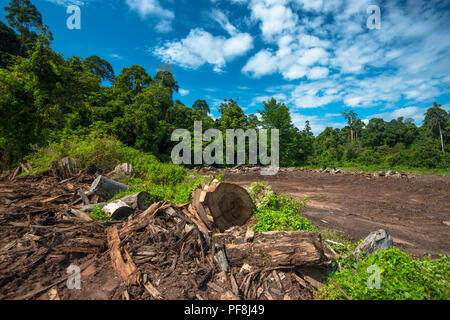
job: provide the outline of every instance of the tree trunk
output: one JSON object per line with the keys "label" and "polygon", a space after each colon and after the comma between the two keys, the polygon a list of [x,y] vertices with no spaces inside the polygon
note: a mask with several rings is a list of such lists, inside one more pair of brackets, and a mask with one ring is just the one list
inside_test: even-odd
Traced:
{"label": "tree trunk", "polygon": [[211,232],[218,230],[222,232],[234,226],[241,226],[247,222],[252,215],[255,207],[251,198],[245,189],[237,185],[226,183],[215,182],[210,185],[203,188],[194,190],[192,196],[192,204],[194,208],[198,213],[201,219]]}
{"label": "tree trunk", "polygon": [[91,192],[98,195],[105,200],[111,199],[113,197],[117,194],[126,190],[130,189],[130,187],[126,185],[120,183],[113,180],[111,180],[102,176],[99,176],[93,183],[90,189],[90,193]]}
{"label": "tree trunk", "polygon": [[442,151],[445,155],[444,142],[442,129],[440,124],[439,122],[439,127],[441,141]]}
{"label": "tree trunk", "polygon": [[72,162],[70,157],[66,157],[62,159],[61,158],[61,163],[63,179],[67,179],[73,176],[73,171]]}
{"label": "tree trunk", "polygon": [[253,242],[245,242],[245,233],[238,235],[231,233],[217,234],[213,236],[214,243],[225,244],[225,251],[228,261],[231,266],[241,266],[246,263],[256,267],[266,268],[269,267],[292,267],[320,265],[328,260],[325,255],[324,250],[324,245],[320,233],[303,231],[298,231],[294,232],[276,232],[256,233]]}
{"label": "tree trunk", "polygon": [[110,203],[103,207],[103,211],[109,214],[109,216],[113,219],[119,219],[126,218],[133,214],[134,210],[124,202],[120,200],[117,200]]}

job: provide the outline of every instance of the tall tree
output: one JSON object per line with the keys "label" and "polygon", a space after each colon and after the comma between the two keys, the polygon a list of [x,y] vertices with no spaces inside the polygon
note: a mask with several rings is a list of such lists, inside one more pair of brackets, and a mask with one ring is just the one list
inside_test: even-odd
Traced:
{"label": "tall tree", "polygon": [[162,87],[170,88],[174,91],[178,93],[179,87],[172,73],[173,72],[173,68],[169,64],[159,65],[158,71],[154,78],[154,81],[159,84],[158,85]]}
{"label": "tall tree", "polygon": [[25,55],[26,51],[31,49],[37,39],[37,33],[34,31],[42,27],[42,16],[35,6],[28,0],[10,0],[9,6],[5,6],[3,9],[9,13],[5,16],[10,26],[17,30],[19,32],[20,50],[20,55]]}
{"label": "tall tree", "polygon": [[196,110],[200,110],[205,112],[206,114],[210,113],[210,108],[208,104],[205,100],[200,100],[200,99],[196,101],[195,101],[192,107],[192,109]]}
{"label": "tall tree", "polygon": [[356,124],[358,119],[357,116],[358,116],[354,111],[350,110],[351,111],[346,110],[346,112],[342,112],[341,114],[348,120],[348,122],[350,129],[351,137],[350,137],[352,142],[354,141],[355,137],[354,133],[355,131],[355,124]]}
{"label": "tall tree", "polygon": [[443,129],[447,126],[450,120],[449,113],[443,109],[439,107],[443,106],[435,101],[432,107],[426,111],[425,117],[424,124],[429,127],[435,132],[439,134],[441,144],[442,148],[442,152],[445,153],[444,142],[444,138]]}
{"label": "tall tree", "polygon": [[123,68],[122,73],[116,77],[115,82],[116,86],[125,90],[133,91],[135,93],[141,93],[142,89],[149,86],[152,81],[152,79],[147,73],[144,68],[138,65],[133,65],[129,68]]}
{"label": "tall tree", "polygon": [[109,62],[100,58],[101,57],[95,56],[90,56],[83,61],[83,65],[87,68],[87,70],[94,74],[99,79],[108,81],[112,83],[114,82],[115,77],[113,68]]}

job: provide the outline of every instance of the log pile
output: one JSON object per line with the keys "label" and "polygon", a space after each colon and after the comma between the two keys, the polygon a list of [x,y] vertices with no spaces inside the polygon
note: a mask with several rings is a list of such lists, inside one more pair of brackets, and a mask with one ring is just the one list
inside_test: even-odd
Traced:
{"label": "log pile", "polygon": [[[6,180],[0,183],[0,223],[4,231],[0,235],[0,257],[0,299],[138,299],[199,299],[243,300],[250,299],[311,299],[313,290],[321,286],[320,275],[327,266],[330,258],[319,234],[308,232],[280,232],[258,233],[249,229],[249,222],[254,206],[246,191],[235,185],[215,181],[194,191],[191,203],[178,205],[167,201],[149,204],[149,194],[137,193],[108,204],[109,196],[127,187],[105,176],[94,176],[81,172],[75,174],[72,167],[69,179],[58,164],[59,171],[26,177],[16,177],[14,182]],[[126,221],[98,222],[89,217],[89,210],[98,205],[117,217],[129,217]],[[66,281],[69,277],[67,271],[71,265],[79,266],[82,277],[81,290],[68,290]]]}

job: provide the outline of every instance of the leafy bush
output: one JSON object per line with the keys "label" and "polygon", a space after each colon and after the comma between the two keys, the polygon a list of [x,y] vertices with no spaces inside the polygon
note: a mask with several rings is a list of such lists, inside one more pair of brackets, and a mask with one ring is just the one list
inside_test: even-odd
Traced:
{"label": "leafy bush", "polygon": [[263,206],[257,209],[254,214],[258,221],[254,228],[257,232],[278,231],[295,231],[300,230],[313,231],[317,231],[310,221],[301,215],[301,211],[305,206],[308,199],[304,198],[302,201],[283,195],[277,196],[273,193],[268,195],[267,199]]}
{"label": "leafy bush", "polygon": [[92,166],[110,171],[118,164],[127,162],[133,165],[135,174],[127,183],[132,189],[117,195],[113,200],[136,192],[145,191],[149,193],[153,202],[168,200],[178,203],[190,202],[191,192],[207,179],[201,176],[191,180],[186,169],[169,163],[162,163],[155,156],[124,145],[114,137],[98,131],[93,131],[87,134],[73,135],[68,135],[31,155],[28,159],[34,167],[33,173],[49,170],[49,162],[68,156],[73,159],[76,169],[82,169]]}
{"label": "leafy bush", "polygon": [[90,215],[91,218],[97,221],[110,221],[111,219],[108,214],[103,211],[101,207],[94,207],[91,212]]}
{"label": "leafy bush", "polygon": [[[316,299],[344,299],[343,295],[330,280],[334,280],[351,299],[362,300],[399,300],[450,299],[449,279],[450,275],[450,258],[442,257],[436,261],[426,257],[415,260],[408,254],[396,248],[392,248],[388,250],[379,250],[373,255],[365,258],[358,262],[353,255],[349,255],[345,258],[338,261],[342,264],[342,269],[329,274],[328,283],[316,293]],[[368,285],[368,279],[374,274],[368,267],[377,266],[381,273],[380,289],[371,289]]]}

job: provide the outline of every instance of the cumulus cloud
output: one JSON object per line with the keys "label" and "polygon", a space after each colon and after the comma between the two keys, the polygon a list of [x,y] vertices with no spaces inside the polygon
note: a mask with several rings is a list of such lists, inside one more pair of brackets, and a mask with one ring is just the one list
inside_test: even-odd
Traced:
{"label": "cumulus cloud", "polygon": [[168,41],[161,46],[155,48],[151,51],[165,62],[176,64],[186,68],[196,69],[206,64],[212,65],[215,72],[223,72],[227,62],[245,54],[253,48],[253,37],[248,33],[241,33],[235,27],[231,25],[226,17],[222,12],[216,11],[218,21],[230,35],[229,37],[220,36],[216,36],[200,28],[196,28],[191,30],[186,38],[180,40]]}
{"label": "cumulus cloud", "polygon": [[369,0],[341,0],[333,1],[311,0],[250,0],[245,2],[250,12],[251,17],[260,30],[264,45],[250,58],[242,69],[243,74],[256,78],[280,73],[287,81],[300,81],[288,95],[288,100],[296,109],[322,107],[332,103],[338,103],[345,107],[361,108],[381,107],[390,101],[394,103],[403,100],[414,102],[428,101],[449,92],[450,77],[447,75],[450,67],[450,35],[447,31],[450,25],[445,4],[434,1],[411,1],[401,2],[395,1],[383,2],[382,11],[381,30],[368,30],[366,22],[370,15],[367,11],[368,6],[374,3]]}

